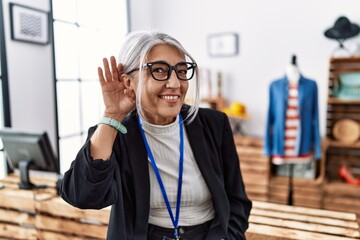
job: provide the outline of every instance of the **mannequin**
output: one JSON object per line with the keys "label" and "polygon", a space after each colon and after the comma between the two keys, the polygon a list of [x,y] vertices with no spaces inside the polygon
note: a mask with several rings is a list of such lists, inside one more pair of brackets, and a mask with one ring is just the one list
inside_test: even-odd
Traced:
{"label": "mannequin", "polygon": [[283,164],[302,163],[308,162],[311,158],[310,154],[305,155],[301,154],[300,155],[296,149],[296,146],[301,139],[299,130],[300,126],[300,119],[301,117],[299,111],[299,97],[298,84],[301,78],[301,74],[299,69],[297,63],[296,55],[292,55],[290,64],[286,66],[285,73],[286,78],[288,82],[286,89],[287,94],[285,96],[287,100],[285,111],[284,140],[284,154],[279,155],[279,154],[272,156],[272,162],[277,165]]}
{"label": "mannequin", "polygon": [[269,106],[264,148],[265,155],[270,157],[272,164],[277,165],[276,170],[277,175],[285,175],[289,176],[289,195],[288,204],[292,206],[292,180],[294,172],[299,177],[314,178],[315,174],[314,159],[321,159],[321,140],[319,131],[318,112],[317,85],[315,81],[304,77],[301,73],[297,65],[296,55],[292,55],[291,62],[285,67],[285,76],[275,80],[270,84],[269,101]]}
{"label": "mannequin", "polygon": [[[292,91],[297,90],[298,81],[299,81],[301,75],[298,67],[296,61],[296,57],[294,54],[292,57],[291,63],[287,66],[285,70],[285,74],[289,82],[289,96],[291,92]],[[293,182],[294,168],[294,164],[292,163],[288,163],[289,171],[289,180],[288,193],[288,197],[287,201],[288,205],[293,205]],[[297,91],[295,95],[298,95]],[[291,89],[291,88],[295,88],[296,89]],[[286,160],[286,157],[283,159]]]}
{"label": "mannequin", "polygon": [[296,62],[296,56],[294,55],[293,54],[292,59],[290,64],[286,66],[285,73],[287,78],[289,82],[289,83],[296,84],[297,84],[300,78],[300,72]]}

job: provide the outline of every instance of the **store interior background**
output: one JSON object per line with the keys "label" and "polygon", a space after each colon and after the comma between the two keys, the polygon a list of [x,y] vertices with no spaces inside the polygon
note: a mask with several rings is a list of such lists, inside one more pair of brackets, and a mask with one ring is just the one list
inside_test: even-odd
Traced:
{"label": "store interior background", "polygon": [[[260,137],[264,136],[268,103],[268,88],[271,81],[284,75],[285,68],[290,62],[292,54],[296,54],[299,67],[303,75],[316,81],[318,85],[319,93],[320,129],[324,136],[329,63],[331,53],[339,44],[335,41],[325,38],[324,31],[332,26],[339,16],[347,16],[352,23],[360,24],[360,2],[356,0],[319,0],[315,1],[305,0],[274,0],[270,1],[256,0],[251,1],[239,0],[196,0],[169,1],[163,0],[128,0],[130,30],[145,29],[152,29],[165,32],[177,38],[198,62],[199,68],[210,70],[212,81],[216,87],[216,73],[221,72],[223,76],[223,95],[229,102],[238,101],[246,105],[247,112],[251,117],[243,126],[246,134]],[[48,11],[51,6],[49,0],[15,1],[2,0],[3,7],[11,110],[11,121],[14,128],[47,130],[52,143],[56,147],[56,119],[54,97],[54,73],[52,45],[40,46],[11,41],[10,36],[8,3],[13,2]],[[236,56],[226,57],[209,57],[207,43],[209,35],[225,32],[237,33],[239,37],[239,52]],[[345,41],[345,46],[354,50],[360,42],[360,36]],[[93,9],[93,16],[95,19],[100,9]],[[112,28],[116,29],[116,22],[109,22]],[[94,46],[102,46],[104,42],[95,42]],[[117,55],[115,51],[104,55],[110,54]]]}
{"label": "store interior background", "polygon": [[[337,18],[343,15],[348,17],[352,22],[360,23],[360,2],[356,1],[325,0],[315,1],[288,1],[284,0],[266,1],[257,0],[253,1],[235,1],[231,0],[217,1],[182,1],[176,4],[171,1],[159,1],[134,1],[131,5],[131,24],[133,29],[150,28],[155,28],[175,36],[193,55],[198,62],[200,67],[207,68],[212,72],[212,80],[216,81],[216,72],[222,72],[224,81],[223,94],[229,101],[239,101],[245,104],[251,119],[244,124],[244,129],[247,134],[263,137],[265,129],[268,104],[268,88],[271,81],[284,75],[285,66],[290,63],[292,54],[296,54],[299,68],[304,75],[317,81],[319,91],[320,121],[321,134],[324,135],[327,89],[328,81],[329,59],[332,52],[337,46],[336,42],[325,38],[323,32],[332,26]],[[220,58],[209,57],[206,44],[208,35],[222,32],[233,32],[239,34],[239,53],[236,57]],[[360,44],[360,36],[344,42],[346,46]]]}

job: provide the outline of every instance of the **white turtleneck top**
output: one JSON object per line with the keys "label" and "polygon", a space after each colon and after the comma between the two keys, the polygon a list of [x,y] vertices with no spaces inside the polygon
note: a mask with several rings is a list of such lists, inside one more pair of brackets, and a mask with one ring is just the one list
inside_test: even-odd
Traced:
{"label": "white turtleneck top", "polygon": [[[179,147],[180,139],[178,117],[172,124],[162,126],[150,124],[142,119],[141,121],[144,132],[155,160],[167,194],[175,218],[175,214],[179,173],[180,151]],[[213,207],[211,195],[196,162],[184,127],[184,158],[182,192],[180,211],[179,226],[187,226],[201,224],[214,218],[215,213]],[[165,203],[159,184],[149,158],[150,192],[150,208],[149,223],[155,225],[167,228],[174,228]]]}

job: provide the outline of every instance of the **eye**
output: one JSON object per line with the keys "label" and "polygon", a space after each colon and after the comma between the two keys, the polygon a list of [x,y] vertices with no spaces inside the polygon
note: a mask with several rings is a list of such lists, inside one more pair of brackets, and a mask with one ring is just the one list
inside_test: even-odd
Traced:
{"label": "eye", "polygon": [[155,73],[160,74],[167,73],[168,71],[168,66],[164,64],[158,63],[160,64],[153,64],[152,67],[152,72]]}
{"label": "eye", "polygon": [[189,69],[190,68],[186,65],[188,64],[181,64],[177,66],[177,73],[182,75],[186,75]]}

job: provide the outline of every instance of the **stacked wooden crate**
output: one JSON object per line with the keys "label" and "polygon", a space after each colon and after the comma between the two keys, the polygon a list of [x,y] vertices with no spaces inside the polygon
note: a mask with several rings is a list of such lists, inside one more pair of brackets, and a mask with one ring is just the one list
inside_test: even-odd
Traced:
{"label": "stacked wooden crate", "polygon": [[240,162],[240,166],[246,190],[248,196],[251,200],[268,201],[268,196],[270,171],[270,167],[269,163],[268,158],[263,155],[263,142],[261,138],[249,136],[234,134],[234,138]]}
{"label": "stacked wooden crate", "polygon": [[98,210],[84,210],[73,207],[59,197],[53,197],[48,199],[39,201],[36,202],[36,209],[37,213],[36,218],[36,226],[39,240],[55,239],[62,240],[66,240],[70,239],[74,240],[87,239],[98,240],[106,238],[108,224],[110,212],[109,208]]}
{"label": "stacked wooden crate", "polygon": [[[338,90],[345,86],[342,80],[344,74],[360,74],[360,57],[350,57],[348,58],[332,58],[329,62],[328,96],[326,120],[326,138],[324,142],[323,152],[324,160],[325,183],[324,188],[324,208],[329,209],[360,213],[360,185],[350,185],[340,178],[339,173],[340,166],[346,166],[355,178],[360,178],[360,141],[358,129],[350,124],[360,124],[360,99],[359,95],[352,95],[348,98],[341,97],[337,94]],[[357,86],[354,79],[352,85],[352,89],[355,93]],[[341,132],[335,130],[343,129]]]}
{"label": "stacked wooden crate", "polygon": [[[251,200],[266,201],[276,203],[287,204],[289,195],[289,178],[287,177],[276,176],[272,171],[270,159],[263,154],[263,138],[234,134],[234,138],[239,157],[241,170],[243,177],[247,193]],[[323,174],[320,174],[320,176],[313,180],[311,179],[293,178],[293,204],[297,206],[301,206],[318,208],[322,208],[323,204]]]}
{"label": "stacked wooden crate", "polygon": [[356,149],[352,148],[346,148],[346,151],[340,147],[345,147],[345,145],[334,141],[328,140],[328,147],[324,153],[326,157],[326,163],[325,167],[326,177],[326,183],[324,186],[324,208],[326,209],[343,211],[348,212],[352,212],[360,214],[360,185],[351,185],[342,180],[339,181],[339,174],[338,172],[343,163],[347,165],[345,166],[349,166],[349,170],[352,172],[354,177],[360,179],[360,174],[351,169],[360,169],[359,152],[359,148]]}
{"label": "stacked wooden crate", "polygon": [[[277,176],[273,172],[270,177],[269,198],[269,202],[275,203],[286,204],[290,204],[289,198],[293,199],[292,200],[292,205],[296,206],[300,206],[320,209],[323,208],[324,194],[323,195],[324,183],[324,160],[324,156],[321,160],[316,162],[316,171],[317,173],[315,179],[311,179],[295,177],[283,176]],[[290,193],[292,196],[290,197]]]}
{"label": "stacked wooden crate", "polygon": [[64,240],[78,240],[85,239],[98,240],[106,238],[108,224],[110,212],[110,208],[106,208],[101,210],[83,210],[71,206],[58,196],[55,188],[56,180],[48,177],[32,177],[31,181],[36,184],[47,184],[49,187],[45,189],[21,190],[17,184],[20,178],[16,175],[11,175],[0,181],[6,187],[0,190],[0,239],[33,240],[47,240],[51,239]]}
{"label": "stacked wooden crate", "polygon": [[[306,179],[298,178],[293,178],[293,186],[292,197],[294,206],[300,206],[316,208],[322,208],[323,202],[323,187],[322,180],[319,178],[315,180]],[[287,177],[272,176],[270,179],[269,202],[285,204],[288,204],[289,192],[289,178]]]}
{"label": "stacked wooden crate", "polygon": [[[40,189],[31,191],[19,189],[18,184],[19,178],[15,176],[10,176],[0,181],[0,183],[4,185],[4,189],[0,189],[0,238],[9,239],[37,240],[36,219],[36,211],[35,204],[38,195],[54,195],[54,189]],[[52,185],[54,182],[50,183],[41,178],[37,179],[32,179],[35,184],[44,184],[44,183]]]}
{"label": "stacked wooden crate", "polygon": [[21,191],[13,189],[8,189],[6,184],[5,188],[0,190],[0,237],[9,238],[29,240],[36,239],[35,218],[35,211],[34,196],[32,192],[26,191]]}
{"label": "stacked wooden crate", "polygon": [[353,186],[342,183],[333,183],[327,185],[324,189],[324,207],[325,209],[341,211],[348,212],[357,213],[360,217],[360,186]]}

